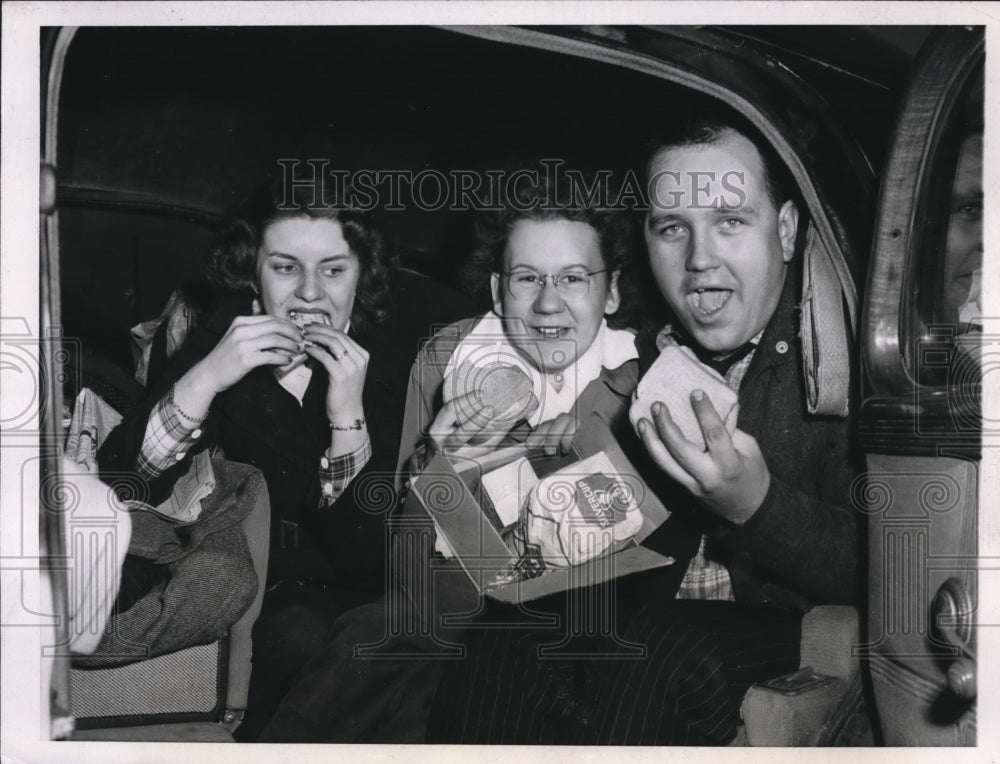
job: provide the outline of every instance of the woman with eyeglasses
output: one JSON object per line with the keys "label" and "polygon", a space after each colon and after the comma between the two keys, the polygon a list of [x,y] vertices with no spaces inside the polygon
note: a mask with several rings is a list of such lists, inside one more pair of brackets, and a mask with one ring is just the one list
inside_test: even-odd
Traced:
{"label": "woman with eyeglasses", "polygon": [[[400,447],[398,480],[422,471],[434,453],[467,454],[519,442],[551,452],[567,450],[581,422],[596,413],[614,434],[636,443],[628,418],[629,402],[638,380],[637,352],[625,309],[637,305],[635,282],[630,277],[630,223],[623,214],[595,210],[579,199],[553,195],[538,187],[525,187],[504,211],[480,214],[476,228],[476,249],[465,274],[470,285],[490,294],[493,311],[454,323],[436,334],[424,347],[411,370]],[[455,657],[452,650],[465,631],[461,623],[446,624],[446,614],[474,614],[481,601],[457,562],[439,537],[432,574],[424,552],[405,565],[408,546],[395,556],[397,589],[382,602],[366,604],[343,615],[334,627],[323,654],[304,669],[260,741],[422,743],[433,697],[444,666],[438,657]],[[483,400],[489,377],[501,366],[509,376],[497,377],[499,386],[516,386],[498,399]],[[356,645],[365,645],[371,657],[356,658]],[[402,526],[427,520],[403,514]],[[536,685],[550,686],[545,676]]]}
{"label": "woman with eyeglasses", "polygon": [[[590,208],[580,200],[567,197],[550,199],[545,187],[522,188],[516,205],[479,217],[476,229],[477,246],[467,270],[467,280],[483,288],[488,282],[494,310],[477,318],[464,320],[441,331],[420,354],[411,375],[400,451],[400,471],[417,472],[431,452],[463,452],[494,447],[509,439],[550,452],[567,451],[583,412],[590,413],[607,388],[599,380],[613,380],[612,388],[629,395],[634,387],[635,334],[624,328],[630,316],[622,307],[637,305],[629,275],[629,227],[624,215]],[[498,412],[480,393],[485,379],[496,366],[517,366],[531,382],[524,384],[524,406]],[[608,416],[621,405],[617,398],[609,402]]]}

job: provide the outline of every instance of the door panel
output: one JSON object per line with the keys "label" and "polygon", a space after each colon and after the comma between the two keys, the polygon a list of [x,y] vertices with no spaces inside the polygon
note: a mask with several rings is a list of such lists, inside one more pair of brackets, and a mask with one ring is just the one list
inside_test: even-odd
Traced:
{"label": "door panel", "polygon": [[856,506],[868,515],[869,577],[868,642],[858,651],[868,659],[884,740],[888,745],[976,745],[976,642],[978,488],[981,428],[981,374],[978,362],[982,322],[977,323],[978,285],[982,267],[983,30],[972,28],[947,28],[929,40],[921,54],[900,115],[884,177],[862,324],[865,394],[859,432],[868,470],[855,494]]}

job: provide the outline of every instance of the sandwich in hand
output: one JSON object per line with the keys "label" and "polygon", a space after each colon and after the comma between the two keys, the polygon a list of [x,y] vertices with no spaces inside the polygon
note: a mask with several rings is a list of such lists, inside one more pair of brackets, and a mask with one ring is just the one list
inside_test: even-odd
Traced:
{"label": "sandwich in hand", "polygon": [[[289,311],[289,318],[299,329],[303,329],[305,326],[316,323],[320,323],[327,326],[331,325],[328,316],[324,313],[305,312]],[[280,380],[290,372],[302,365],[307,360],[308,356],[305,352],[300,352],[288,363],[275,369],[275,376]]]}
{"label": "sandwich in hand", "polygon": [[638,421],[643,418],[653,421],[651,407],[657,400],[665,404],[672,419],[687,439],[705,449],[705,440],[690,400],[691,393],[695,390],[702,390],[721,418],[730,434],[735,433],[739,409],[737,394],[717,372],[701,363],[689,348],[673,345],[663,349],[659,356],[639,382],[629,414],[630,421],[638,433]]}
{"label": "sandwich in hand", "polygon": [[[490,407],[494,412],[489,422],[494,429],[508,429],[519,421],[528,417],[538,408],[539,403],[533,391],[533,381],[519,366],[498,361],[486,364],[474,364],[470,361],[466,361],[454,371],[444,388],[444,402],[474,392],[479,410]],[[474,415],[471,420],[478,424],[484,424]]]}

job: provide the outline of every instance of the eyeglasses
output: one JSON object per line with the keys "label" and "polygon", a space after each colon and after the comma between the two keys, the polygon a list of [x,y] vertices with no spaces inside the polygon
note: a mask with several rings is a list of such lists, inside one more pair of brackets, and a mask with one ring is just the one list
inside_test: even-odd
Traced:
{"label": "eyeglasses", "polygon": [[508,278],[508,290],[511,296],[520,300],[534,300],[543,290],[547,279],[551,279],[553,284],[561,298],[567,301],[580,300],[589,294],[592,276],[609,271],[606,269],[589,272],[580,269],[568,270],[558,274],[540,274],[529,268],[520,268],[502,274]]}

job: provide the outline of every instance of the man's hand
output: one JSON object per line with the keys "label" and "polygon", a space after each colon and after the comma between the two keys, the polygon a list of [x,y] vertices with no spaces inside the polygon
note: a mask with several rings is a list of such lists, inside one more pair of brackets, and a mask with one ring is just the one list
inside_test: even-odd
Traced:
{"label": "man's hand", "polygon": [[706,452],[685,438],[671,418],[667,407],[659,401],[652,406],[653,422],[643,417],[638,423],[640,436],[649,454],[661,469],[699,498],[708,509],[720,517],[736,524],[743,524],[760,508],[770,486],[770,474],[756,440],[738,429],[731,437],[723,422],[707,397],[698,389],[691,394],[691,404],[707,444]]}
{"label": "man's hand", "polygon": [[541,447],[547,455],[556,455],[557,448],[562,455],[568,453],[580,423],[572,413],[563,413],[552,419],[539,424],[526,438],[525,445],[530,448],[536,448]]}

